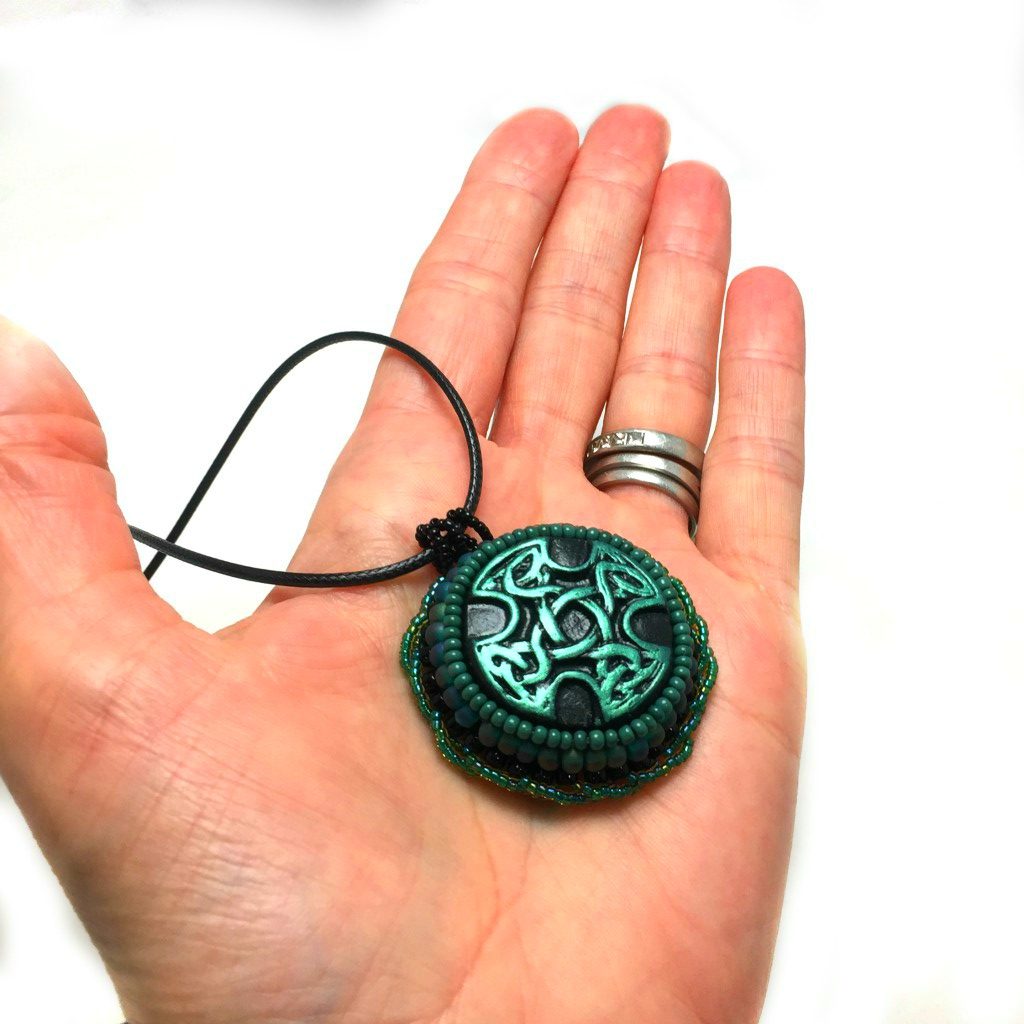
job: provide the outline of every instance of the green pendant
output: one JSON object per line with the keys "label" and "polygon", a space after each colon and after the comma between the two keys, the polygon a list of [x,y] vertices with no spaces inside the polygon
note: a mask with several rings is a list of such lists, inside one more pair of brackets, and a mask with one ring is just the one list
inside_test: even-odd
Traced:
{"label": "green pendant", "polygon": [[486,541],[432,585],[403,639],[401,658],[422,711],[433,728],[440,751],[456,766],[505,788],[565,803],[575,803],[628,794],[686,760],[718,669],[704,621],[697,613],[684,586],[648,553],[623,538],[594,528],[560,524],[527,527]]}

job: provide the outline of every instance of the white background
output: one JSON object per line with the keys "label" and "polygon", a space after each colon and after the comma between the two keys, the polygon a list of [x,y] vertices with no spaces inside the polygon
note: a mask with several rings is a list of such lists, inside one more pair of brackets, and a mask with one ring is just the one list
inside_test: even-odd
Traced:
{"label": "white background", "polygon": [[[390,330],[409,272],[443,215],[477,146],[497,122],[525,105],[557,106],[584,128],[605,107],[624,100],[657,105],[673,123],[672,160],[695,157],[716,164],[730,181],[734,204],[734,269],[766,262],[787,268],[805,294],[809,335],[808,453],[802,591],[811,672],[807,732],[794,858],[765,1024],[1009,1024],[1024,1021],[1024,835],[1021,823],[1021,522],[1024,517],[1024,361],[1021,342],[1022,26],[1016,3],[772,0],[724,3],[378,0],[258,3],[0,0],[0,309],[50,341],[87,390],[105,426],[128,520],[159,532],[167,527],[250,394],[279,359],[305,341],[334,329]],[[251,430],[187,535],[191,546],[258,564],[285,565],[333,455],[350,431],[378,353],[367,345],[326,354],[290,379]],[[122,1019],[102,966],[6,793],[0,796],[0,1021],[108,1024]],[[191,620],[215,628],[249,611],[261,589],[167,563],[157,585]]]}

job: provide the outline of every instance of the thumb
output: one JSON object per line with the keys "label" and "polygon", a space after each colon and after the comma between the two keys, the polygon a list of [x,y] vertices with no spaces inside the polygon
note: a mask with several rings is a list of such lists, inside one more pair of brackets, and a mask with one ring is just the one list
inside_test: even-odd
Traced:
{"label": "thumb", "polygon": [[103,434],[91,406],[65,367],[47,346],[7,320],[0,318],[0,674],[0,751],[9,754],[33,733],[41,705],[53,706],[75,683],[79,665],[95,669],[133,638],[182,621],[156,594],[142,574],[130,531],[118,507]]}
{"label": "thumb", "polygon": [[117,572],[129,572],[139,569],[138,557],[126,525],[118,509],[113,479],[108,469],[105,440],[93,409],[65,367],[46,345],[12,323],[0,317],[0,613],[5,617],[25,606],[64,598]]}

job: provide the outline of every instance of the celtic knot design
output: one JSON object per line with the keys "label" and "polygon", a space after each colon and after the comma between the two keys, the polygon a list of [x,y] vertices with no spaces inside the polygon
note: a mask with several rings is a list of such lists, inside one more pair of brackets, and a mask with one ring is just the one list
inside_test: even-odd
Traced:
{"label": "celtic knot design", "polygon": [[542,537],[525,540],[495,555],[476,575],[466,597],[466,647],[477,676],[488,683],[507,704],[538,719],[573,729],[609,724],[636,711],[668,675],[672,656],[672,629],[664,597],[656,582],[636,560],[611,544],[577,538]]}

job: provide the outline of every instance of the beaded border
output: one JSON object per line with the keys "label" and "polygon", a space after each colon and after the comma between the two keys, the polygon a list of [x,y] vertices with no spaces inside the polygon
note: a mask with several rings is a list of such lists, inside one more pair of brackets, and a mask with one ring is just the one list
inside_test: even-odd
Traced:
{"label": "beaded border", "polygon": [[[630,794],[646,783],[662,776],[691,756],[693,744],[692,736],[701,719],[717,675],[717,661],[709,644],[706,621],[698,615],[684,585],[647,551],[620,536],[601,530],[564,523],[518,529],[490,540],[462,558],[455,571],[431,585],[403,638],[400,658],[418,704],[433,730],[438,748],[448,761],[469,774],[487,779],[505,789],[569,805]],[[532,739],[561,752],[599,750],[612,740],[614,731],[621,744],[640,743],[666,719],[658,701],[667,700],[672,711],[685,700],[686,681],[693,682],[695,691],[669,744],[661,750],[653,767],[629,771],[616,782],[587,782],[581,770],[581,781],[555,786],[525,775],[511,775],[485,762],[450,735],[443,712],[431,704],[423,676],[424,665],[420,656],[422,636],[430,621],[430,610],[443,586],[445,605],[454,587],[457,600],[460,591],[488,558],[513,544],[539,536],[576,537],[608,543],[634,557],[668,595],[679,601],[680,608],[671,610],[674,640],[672,675],[649,709],[618,730],[562,731],[540,727],[545,736],[534,736],[538,728],[525,721],[505,730],[510,715],[506,712],[500,724],[502,733],[528,743]],[[469,674],[463,662],[458,620],[444,616],[439,660],[452,677],[452,691],[482,720],[478,714],[491,703]],[[550,733],[558,734],[557,742],[549,743]],[[686,679],[680,679],[685,662]]]}

